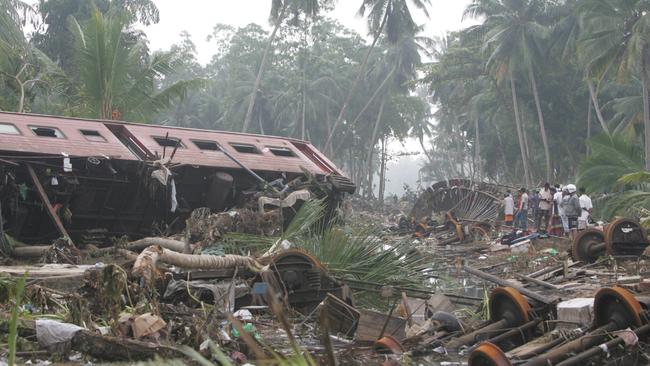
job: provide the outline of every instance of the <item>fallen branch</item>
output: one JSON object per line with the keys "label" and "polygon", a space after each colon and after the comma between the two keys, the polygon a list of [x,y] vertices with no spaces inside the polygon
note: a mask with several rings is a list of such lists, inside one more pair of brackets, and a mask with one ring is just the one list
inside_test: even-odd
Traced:
{"label": "fallen branch", "polygon": [[207,270],[224,269],[239,267],[244,267],[256,270],[261,269],[261,264],[251,257],[235,255],[225,255],[221,256],[215,255],[195,255],[178,253],[160,246],[155,245],[149,247],[142,251],[136,260],[133,267],[133,274],[142,277],[149,282],[153,279],[153,276],[157,263],[160,262],[186,269],[203,269]]}
{"label": "fallen branch", "polygon": [[147,248],[151,246],[159,246],[166,249],[176,252],[182,253],[184,251],[185,245],[183,241],[165,238],[157,237],[148,237],[146,238],[140,239],[129,243],[126,248],[131,251],[140,252]]}

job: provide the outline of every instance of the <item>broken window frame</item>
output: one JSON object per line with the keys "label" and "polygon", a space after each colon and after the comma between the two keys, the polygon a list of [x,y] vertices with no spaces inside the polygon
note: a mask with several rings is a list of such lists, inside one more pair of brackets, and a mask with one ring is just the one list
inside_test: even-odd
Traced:
{"label": "broken window frame", "polygon": [[[86,129],[79,129],[80,134],[88,141],[93,142],[107,143],[108,141],[98,130]],[[89,134],[85,133],[87,132],[92,132]]]}
{"label": "broken window frame", "polygon": [[[222,148],[221,147],[217,142],[213,140],[197,139],[190,139],[190,140],[199,150],[204,151],[209,151],[222,152]],[[204,148],[208,145],[207,144],[211,145],[213,144],[215,148]],[[201,145],[202,143],[204,147],[202,147]]]}
{"label": "broken window frame", "polygon": [[[18,135],[22,135],[22,133],[15,124],[7,122],[0,122],[0,134],[16,136]],[[4,126],[12,128],[16,132],[7,132],[2,130],[2,126],[3,128]]]}
{"label": "broken window frame", "polygon": [[[255,145],[248,143],[247,143],[232,142],[228,144],[237,152],[243,154],[252,154],[261,155],[262,153]],[[249,149],[253,151],[244,151],[237,148]]]}
{"label": "broken window frame", "polygon": [[[179,138],[171,136],[166,137],[164,136],[152,135],[151,138],[161,147],[168,147],[175,148],[178,144],[178,148],[182,149],[186,148],[181,138]],[[165,140],[175,142],[172,144],[166,145],[162,143],[158,140],[166,141]]]}
{"label": "broken window frame", "polygon": [[[56,127],[37,125],[29,125],[28,127],[35,136],[40,137],[52,138],[61,139],[67,139],[66,135],[58,128]],[[39,134],[35,131],[38,129],[46,129],[54,131],[54,136],[44,135]]]}
{"label": "broken window frame", "polygon": [[291,149],[287,147],[271,146],[266,146],[266,147],[274,156],[281,157],[292,158],[296,158],[298,157],[296,153]]}

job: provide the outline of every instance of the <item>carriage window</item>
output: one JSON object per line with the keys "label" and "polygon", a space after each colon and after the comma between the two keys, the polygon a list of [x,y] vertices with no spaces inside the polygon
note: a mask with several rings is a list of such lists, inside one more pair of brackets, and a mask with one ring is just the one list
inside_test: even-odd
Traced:
{"label": "carriage window", "polygon": [[219,146],[215,141],[205,140],[191,140],[198,148],[202,150],[217,151],[221,151],[220,147]]}
{"label": "carriage window", "polygon": [[4,134],[19,135],[21,134],[19,130],[15,127],[15,125],[8,123],[0,123],[0,134]]}
{"label": "carriage window", "polygon": [[184,146],[179,138],[171,137],[151,136],[160,146],[165,147],[174,147],[179,146],[179,148],[184,148]]}
{"label": "carriage window", "polygon": [[81,132],[81,133],[87,140],[97,142],[107,142],[107,140],[98,132],[100,131],[92,130],[85,130],[83,129],[79,131]]}
{"label": "carriage window", "polygon": [[229,144],[238,152],[242,153],[251,154],[260,154],[260,152],[254,145],[246,144],[234,143]]}
{"label": "carriage window", "polygon": [[268,148],[270,152],[277,156],[288,157],[296,157],[296,155],[291,149],[283,147],[268,147]]}
{"label": "carriage window", "polygon": [[50,137],[63,139],[66,136],[57,128],[50,127],[36,126],[31,126],[29,127],[35,135],[43,137]]}

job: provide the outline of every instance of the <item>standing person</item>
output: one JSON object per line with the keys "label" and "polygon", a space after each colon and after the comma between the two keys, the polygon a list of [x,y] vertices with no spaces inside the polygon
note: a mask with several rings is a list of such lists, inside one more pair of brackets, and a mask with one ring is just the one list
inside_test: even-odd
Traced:
{"label": "standing person", "polygon": [[593,209],[592,201],[590,197],[586,195],[586,191],[584,187],[579,187],[579,194],[580,192],[579,200],[581,208],[581,214],[578,220],[578,230],[583,230],[587,228],[588,221]]}
{"label": "standing person", "polygon": [[[550,185],[547,181],[539,196],[539,208],[537,218],[537,229],[538,233],[543,227],[543,232],[547,230],[550,223],[550,213],[552,206],[553,199],[553,195],[551,192]],[[542,227],[542,220],[544,220],[544,224]]]}
{"label": "standing person", "polygon": [[519,228],[523,230],[527,230],[527,220],[528,204],[529,202],[525,187],[520,189],[520,194],[516,212],[515,215],[515,227]]}
{"label": "standing person", "polygon": [[529,196],[529,206],[532,211],[532,216],[536,223],[537,221],[538,210],[539,200],[539,191],[538,189],[534,189]]}
{"label": "standing person", "polygon": [[[558,236],[562,236],[563,232],[563,228],[561,218],[559,212],[559,206],[557,201],[553,199],[552,204],[552,215],[550,227],[549,232],[551,235]],[[551,187],[550,190],[553,198],[557,192],[555,187]]]}
{"label": "standing person", "polygon": [[563,199],[566,194],[566,186],[561,191],[558,184],[556,184],[556,192],[554,196],[554,199],[556,203],[558,211],[558,214],[561,220],[565,235],[568,235],[569,232],[568,223],[564,210],[562,203]]}
{"label": "standing person", "polygon": [[506,226],[512,226],[513,222],[514,208],[514,201],[510,191],[507,191],[503,200],[504,208],[505,222]]}
{"label": "standing person", "polygon": [[570,184],[566,186],[567,195],[564,196],[562,202],[565,215],[568,221],[568,225],[572,238],[575,234],[576,229],[577,231],[578,218],[581,214],[580,201],[576,193],[576,188],[574,184]]}

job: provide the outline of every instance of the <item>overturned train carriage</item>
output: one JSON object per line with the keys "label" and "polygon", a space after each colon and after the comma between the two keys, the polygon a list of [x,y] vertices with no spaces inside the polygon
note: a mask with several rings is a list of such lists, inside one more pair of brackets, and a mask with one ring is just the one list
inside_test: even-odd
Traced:
{"label": "overturned train carriage", "polygon": [[[43,243],[61,236],[68,236],[78,243],[104,243],[111,237],[126,235],[135,238],[156,233],[170,233],[182,229],[186,219],[194,209],[205,206],[215,213],[232,207],[259,207],[258,197],[270,192],[271,198],[282,198],[290,192],[306,188],[312,197],[327,198],[330,209],[336,208],[344,193],[354,193],[355,186],[333,163],[308,142],[288,138],[101,120],[90,120],[26,114],[0,113],[0,196],[3,230],[16,239],[29,243]],[[276,182],[275,188],[263,190],[264,182]]]}

